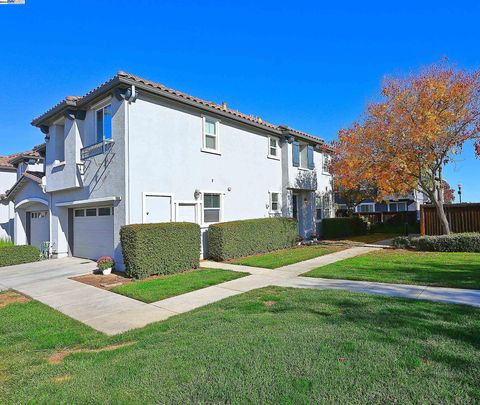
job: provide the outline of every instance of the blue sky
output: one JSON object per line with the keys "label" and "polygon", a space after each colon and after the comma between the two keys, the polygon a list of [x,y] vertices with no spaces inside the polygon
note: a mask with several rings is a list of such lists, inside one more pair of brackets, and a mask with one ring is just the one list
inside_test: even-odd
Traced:
{"label": "blue sky", "polygon": [[[338,130],[359,117],[367,102],[375,98],[384,75],[405,72],[439,60],[445,56],[461,67],[480,68],[480,31],[478,27],[479,1],[413,1],[391,2],[260,1],[224,2],[205,0],[201,1],[91,0],[74,1],[56,0],[26,0],[26,5],[0,5],[0,25],[3,34],[0,44],[0,155],[28,149],[42,141],[42,133],[29,125],[31,119],[47,110],[67,95],[82,95],[122,69],[199,97],[217,102],[228,101],[228,106],[278,124],[285,124],[331,140],[335,138]],[[453,186],[462,181],[465,201],[480,201],[480,188],[475,174],[480,166],[469,145],[456,164],[447,170],[447,179]]]}

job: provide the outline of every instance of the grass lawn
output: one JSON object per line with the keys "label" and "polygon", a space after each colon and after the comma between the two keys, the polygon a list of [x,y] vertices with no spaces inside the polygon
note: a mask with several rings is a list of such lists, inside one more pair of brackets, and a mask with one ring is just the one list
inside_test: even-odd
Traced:
{"label": "grass lawn", "polygon": [[209,269],[203,268],[177,274],[169,275],[148,280],[137,281],[112,288],[113,292],[127,296],[131,298],[149,303],[158,301],[167,298],[210,286],[232,280],[249,275],[248,273],[238,272],[220,269]]}
{"label": "grass lawn", "polygon": [[132,332],[109,338],[35,301],[12,304],[0,309],[0,403],[86,403],[93,404],[116,403],[260,403],[283,404],[336,403],[480,403],[480,387],[478,379],[480,371],[480,310],[470,307],[334,291],[270,288],[249,292]]}
{"label": "grass lawn", "polygon": [[368,243],[372,243],[384,240],[393,238],[399,236],[399,234],[395,233],[376,233],[372,234],[362,235],[347,237],[349,238],[338,238],[333,240],[345,240],[357,242]]}
{"label": "grass lawn", "polygon": [[231,263],[235,264],[272,269],[281,267],[299,262],[346,249],[344,247],[328,246],[316,246],[301,246],[258,255],[234,260]]}
{"label": "grass lawn", "polygon": [[480,253],[448,253],[426,252],[415,252],[403,250],[383,250],[341,261],[316,269],[304,274],[304,276],[325,278],[359,280],[394,283],[427,285],[449,287],[480,289]]}

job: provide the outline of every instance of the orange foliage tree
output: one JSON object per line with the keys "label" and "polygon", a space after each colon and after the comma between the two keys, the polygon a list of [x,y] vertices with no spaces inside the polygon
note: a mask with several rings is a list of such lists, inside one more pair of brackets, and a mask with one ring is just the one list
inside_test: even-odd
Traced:
{"label": "orange foliage tree", "polygon": [[452,162],[466,141],[473,139],[476,153],[480,155],[480,71],[473,72],[456,69],[444,63],[426,67],[416,74],[411,74],[405,77],[387,78],[384,82],[381,100],[368,105],[362,122],[356,122],[349,128],[341,130],[332,161],[332,170],[335,176],[336,187],[347,189],[354,189],[363,183],[375,185],[379,198],[397,194],[406,194],[415,189],[422,191],[436,207],[445,234],[450,234],[450,227],[444,211],[444,191],[443,172],[444,166]]}

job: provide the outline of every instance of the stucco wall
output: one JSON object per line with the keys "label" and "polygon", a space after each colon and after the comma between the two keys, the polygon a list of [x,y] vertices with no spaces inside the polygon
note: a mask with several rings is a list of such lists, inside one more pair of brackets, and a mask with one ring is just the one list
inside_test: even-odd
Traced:
{"label": "stucco wall", "polygon": [[[14,211],[13,204],[9,203],[11,204],[6,205],[0,204],[0,239],[13,239],[14,227]],[[0,171],[0,194],[4,194],[8,190],[15,184],[16,180],[16,171]]]}

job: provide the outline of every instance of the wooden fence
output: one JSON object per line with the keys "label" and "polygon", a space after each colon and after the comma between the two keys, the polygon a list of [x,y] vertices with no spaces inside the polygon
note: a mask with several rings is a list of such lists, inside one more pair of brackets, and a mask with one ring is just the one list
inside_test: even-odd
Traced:
{"label": "wooden fence", "polygon": [[[480,232],[480,203],[466,203],[462,204],[447,204],[443,206],[452,232],[456,233],[467,232]],[[420,230],[422,235],[439,235],[443,234],[443,229],[435,208],[433,205],[421,205],[421,215]]]}
{"label": "wooden fence", "polygon": [[407,223],[413,226],[417,221],[417,211],[404,211],[402,212],[373,212],[355,213],[354,215],[360,216],[366,219],[371,223],[380,223],[403,224]]}

